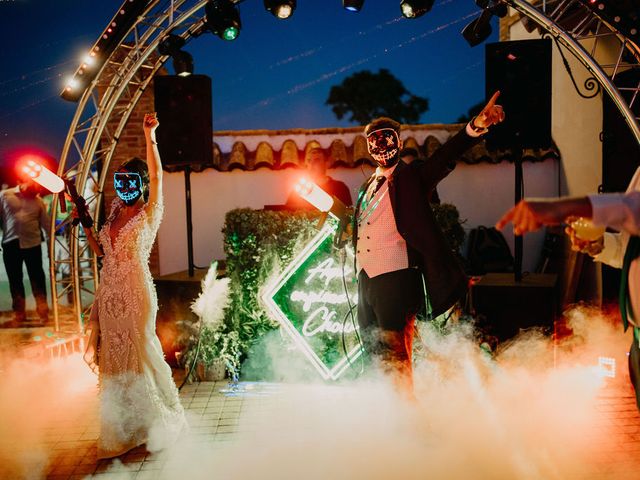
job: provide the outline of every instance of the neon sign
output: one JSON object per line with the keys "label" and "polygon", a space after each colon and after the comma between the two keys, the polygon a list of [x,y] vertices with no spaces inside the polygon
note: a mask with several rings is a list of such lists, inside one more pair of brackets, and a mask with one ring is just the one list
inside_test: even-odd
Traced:
{"label": "neon sign", "polygon": [[349,313],[349,306],[354,307],[357,303],[357,290],[353,268],[353,250],[348,246],[342,254],[347,256],[344,265],[344,273],[349,293],[348,297],[344,290],[342,261],[340,252],[333,247],[333,237],[338,223],[329,219],[322,230],[309,242],[275,281],[265,289],[262,299],[268,312],[276,319],[324,379],[337,380],[362,353],[355,321],[355,310],[352,319]]}

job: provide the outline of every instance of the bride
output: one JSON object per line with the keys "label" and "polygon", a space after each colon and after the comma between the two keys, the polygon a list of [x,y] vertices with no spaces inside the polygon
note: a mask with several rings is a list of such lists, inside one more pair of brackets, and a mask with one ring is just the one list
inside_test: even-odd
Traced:
{"label": "bride", "polygon": [[147,163],[136,157],[121,165],[114,175],[114,187],[118,197],[112,203],[110,214],[96,240],[91,229],[85,229],[88,242],[97,255],[104,257],[99,284],[89,322],[91,334],[84,360],[99,373],[101,427],[97,454],[98,458],[116,457],[139,445],[146,444],[151,451],[163,448],[167,442],[175,438],[185,424],[184,412],[168,365],[164,360],[161,345],[155,331],[157,298],[148,264],[149,255],[163,214],[162,168],[154,133],[159,124],[155,114],[145,114],[143,126],[146,140]]}

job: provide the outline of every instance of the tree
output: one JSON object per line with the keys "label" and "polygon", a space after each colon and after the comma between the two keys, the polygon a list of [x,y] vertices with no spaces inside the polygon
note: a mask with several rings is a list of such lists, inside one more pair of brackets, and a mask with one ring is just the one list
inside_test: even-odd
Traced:
{"label": "tree", "polygon": [[461,116],[457,119],[457,123],[468,123],[471,119],[479,114],[487,103],[484,101],[482,101],[469,108],[467,114]]}
{"label": "tree", "polygon": [[390,117],[401,123],[417,123],[421,115],[428,110],[428,99],[414,95],[406,89],[402,83],[388,69],[380,69],[377,74],[367,70],[357,72],[344,79],[340,85],[332,86],[326,104],[331,106],[334,113],[339,121],[348,114],[350,122],[356,122],[360,124],[367,124],[375,118],[382,116]]}

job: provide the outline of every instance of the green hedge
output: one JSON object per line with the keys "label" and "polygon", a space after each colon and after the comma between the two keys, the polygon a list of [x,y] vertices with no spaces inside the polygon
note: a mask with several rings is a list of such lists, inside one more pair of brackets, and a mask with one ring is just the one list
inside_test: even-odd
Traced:
{"label": "green hedge", "polygon": [[298,249],[299,244],[309,240],[316,232],[315,225],[319,215],[305,212],[285,212],[242,209],[236,209],[227,213],[223,230],[227,275],[230,279],[229,289],[230,305],[225,314],[225,325],[227,330],[238,332],[241,351],[244,357],[255,341],[267,332],[276,328],[278,324],[268,316],[259,301],[259,292],[270,274],[276,274],[290,262]]}
{"label": "green hedge", "polygon": [[[277,322],[271,319],[262,307],[259,300],[259,292],[269,275],[278,275],[305,243],[317,232],[316,225],[319,217],[317,213],[237,209],[227,212],[223,229],[227,276],[230,278],[230,304],[225,313],[224,332],[238,332],[240,352],[244,358],[260,337],[278,327]],[[432,205],[437,220],[449,241],[454,251],[459,252],[465,235],[456,207],[450,204]],[[229,372],[234,378],[240,372]]]}

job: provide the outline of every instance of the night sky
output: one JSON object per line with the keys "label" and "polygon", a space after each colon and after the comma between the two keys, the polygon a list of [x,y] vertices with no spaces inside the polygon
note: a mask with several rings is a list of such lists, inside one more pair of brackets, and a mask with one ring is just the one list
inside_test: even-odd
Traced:
{"label": "night sky", "polygon": [[[331,87],[358,70],[387,68],[414,94],[428,98],[430,107],[421,119],[422,123],[451,123],[484,97],[484,45],[470,48],[459,31],[480,13],[473,0],[437,0],[431,12],[418,19],[408,20],[401,17],[398,0],[367,0],[359,14],[343,10],[341,0],[298,0],[298,8],[289,20],[279,20],[264,10],[262,0],[246,0],[240,4],[242,30],[237,40],[228,43],[209,33],[194,39],[184,48],[194,56],[195,72],[212,76],[214,130],[310,128],[351,125],[345,118],[339,122],[325,102]],[[75,69],[84,53],[89,49],[122,2],[105,0],[0,0],[0,165],[7,165],[23,147],[37,149],[54,158],[59,156],[76,105],[58,98],[65,80]],[[487,41],[497,41],[497,24],[494,20],[492,37]]]}

